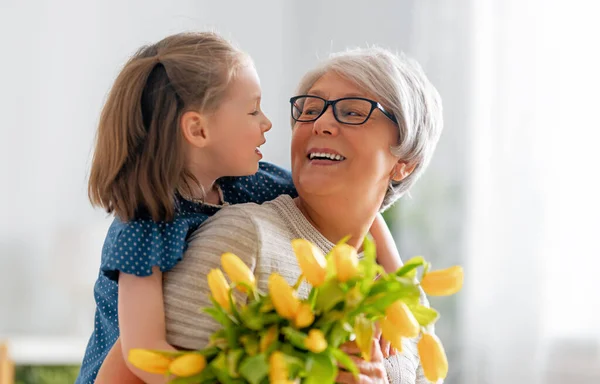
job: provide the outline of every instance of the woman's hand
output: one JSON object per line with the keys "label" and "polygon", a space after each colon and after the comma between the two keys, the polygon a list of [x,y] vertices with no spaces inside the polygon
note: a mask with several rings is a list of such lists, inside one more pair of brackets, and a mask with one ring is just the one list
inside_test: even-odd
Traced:
{"label": "woman's hand", "polygon": [[380,336],[378,340],[381,350],[382,354],[385,359],[389,358],[391,356],[395,356],[397,353],[397,349],[391,346],[391,343],[388,341],[382,336]]}
{"label": "woman's hand", "polygon": [[357,356],[360,356],[360,350],[355,342],[349,342],[341,346],[341,349],[350,356],[356,365],[359,371],[359,375],[357,379],[350,372],[344,371],[340,371],[336,379],[336,383],[351,384],[357,383],[358,384],[389,384],[387,374],[384,363],[384,359],[381,348],[379,338],[373,338],[371,343],[372,353],[372,358],[370,362],[368,362]]}

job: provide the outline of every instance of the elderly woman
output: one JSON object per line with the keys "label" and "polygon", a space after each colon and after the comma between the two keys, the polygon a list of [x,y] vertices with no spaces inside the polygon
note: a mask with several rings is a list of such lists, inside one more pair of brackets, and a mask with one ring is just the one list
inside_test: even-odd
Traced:
{"label": "elderly woman", "polygon": [[[326,253],[344,236],[351,234],[350,244],[359,248],[378,212],[388,207],[408,190],[424,171],[432,156],[442,129],[441,101],[438,94],[417,64],[382,49],[373,48],[336,54],[305,75],[298,89],[298,96],[291,98],[292,142],[291,148],[292,174],[299,196],[294,199],[286,195],[261,205],[247,204],[227,207],[210,219],[193,236],[183,261],[164,276],[164,291],[167,337],[170,344],[187,349],[203,348],[208,342],[210,336],[219,326],[206,315],[200,315],[197,309],[210,305],[207,275],[211,269],[219,267],[221,253],[234,252],[254,271],[259,288],[266,291],[268,278],[272,272],[278,272],[292,285],[299,276],[300,270],[290,244],[293,238],[306,238]],[[407,340],[401,354],[361,364],[362,374],[374,379],[388,380],[393,383],[425,383],[418,357],[415,340]],[[351,382],[353,377],[341,374],[338,381]],[[310,287],[302,285],[298,293],[306,295]]]}

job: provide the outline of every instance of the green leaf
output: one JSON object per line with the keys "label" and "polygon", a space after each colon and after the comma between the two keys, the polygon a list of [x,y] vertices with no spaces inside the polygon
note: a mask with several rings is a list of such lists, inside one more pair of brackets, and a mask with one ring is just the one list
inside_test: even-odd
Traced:
{"label": "green leaf", "polygon": [[247,334],[240,337],[240,341],[244,347],[245,350],[248,355],[253,356],[259,353],[259,342],[257,336],[254,334]]}
{"label": "green leaf", "polygon": [[263,329],[264,325],[263,315],[259,311],[259,307],[247,307],[240,313],[240,317],[243,324],[250,329],[256,331]]}
{"label": "green leaf", "polygon": [[358,379],[359,372],[357,367],[352,359],[345,353],[339,349],[335,348],[329,348],[329,352],[332,354],[336,361],[342,365],[345,369],[353,374]]}
{"label": "green leaf", "polygon": [[208,360],[210,360],[216,356],[217,356],[220,351],[220,349],[216,347],[212,346],[205,348],[201,350],[195,351],[198,353],[202,355]]}
{"label": "green leaf", "polygon": [[282,323],[280,322],[286,321],[280,317],[277,313],[269,313],[263,315],[263,319],[264,327],[262,328],[267,328],[272,325]]}
{"label": "green leaf", "polygon": [[208,365],[202,372],[194,376],[177,378],[170,381],[169,384],[193,384],[200,383],[205,384],[212,383],[218,383],[217,378],[213,369]]}
{"label": "green leaf", "polygon": [[418,304],[416,305],[409,306],[409,308],[418,322],[422,326],[427,326],[433,324],[439,317],[439,313],[435,309]]}
{"label": "green leaf", "polygon": [[219,323],[224,326],[228,326],[231,322],[228,316],[218,309],[217,308],[207,307],[209,308],[204,308],[203,311],[212,317]]}
{"label": "green leaf", "polygon": [[347,340],[349,336],[349,331],[345,330],[342,322],[335,322],[331,330],[327,336],[327,340],[329,345],[336,348],[338,347]]}
{"label": "green leaf", "polygon": [[233,318],[239,322],[241,322],[241,317],[236,305],[234,303],[233,293],[233,289],[230,289],[229,292],[229,302],[231,309],[233,317]]}
{"label": "green leaf", "polygon": [[240,375],[247,380],[251,384],[260,384],[263,379],[267,378],[268,374],[269,367],[264,354],[258,354],[258,355],[250,357],[243,359],[240,365],[239,370]]}
{"label": "green leaf", "polygon": [[351,237],[351,235],[346,235],[346,236],[339,240],[336,244],[337,245],[339,245],[347,243],[348,241]]}
{"label": "green leaf", "polygon": [[376,276],[380,268],[377,263],[376,256],[376,248],[371,236],[367,235],[364,239],[363,244],[363,251],[364,257],[359,263],[359,269],[361,270],[363,277],[361,284],[361,291],[364,295],[368,291],[373,284]]}
{"label": "green leaf", "polygon": [[212,361],[211,361],[210,365],[216,376],[219,382],[223,384],[233,384],[233,379],[228,373],[227,364],[227,360],[226,356],[224,352],[222,352]]}
{"label": "green leaf", "polygon": [[376,262],[376,249],[375,244],[371,235],[367,234],[364,239],[363,242],[364,257],[375,262]]}
{"label": "green leaf", "polygon": [[305,384],[312,384],[333,383],[338,371],[337,366],[335,365],[331,355],[327,353],[323,353],[319,354],[310,354],[307,360],[306,367],[307,376],[303,382]]}
{"label": "green leaf", "polygon": [[310,303],[311,310],[313,310],[315,309],[316,301],[318,294],[318,290],[314,288],[312,288],[309,294],[308,299],[309,305]]}
{"label": "green leaf", "polygon": [[407,261],[404,265],[395,272],[394,275],[399,277],[404,276],[409,277],[407,278],[414,279],[416,276],[416,268],[420,267],[425,265],[426,263],[425,259],[421,256],[415,256]]}
{"label": "green leaf", "polygon": [[301,349],[307,349],[305,345],[305,340],[308,336],[308,335],[295,329],[291,327],[283,327],[282,330],[282,334],[284,334],[287,340],[294,346]]}
{"label": "green leaf", "polygon": [[418,291],[418,286],[416,281],[403,277],[397,277],[393,275],[388,275],[377,281],[373,284],[370,290],[367,294],[369,298],[367,301],[378,295],[384,294],[389,294],[397,292],[413,292]]}
{"label": "green leaf", "polygon": [[240,361],[244,355],[244,349],[236,349],[228,352],[227,355],[227,366],[229,375],[234,378],[238,378],[239,376],[238,369],[238,365]]}
{"label": "green leaf", "polygon": [[350,312],[350,316],[355,316],[361,313],[373,315],[382,315],[389,306],[394,302],[401,299],[409,306],[418,304],[420,295],[420,291],[416,285],[400,287],[397,291],[386,292],[371,296],[367,299],[356,309]]}
{"label": "green leaf", "polygon": [[229,348],[234,349],[239,347],[239,328],[232,326],[230,326],[225,328],[226,338],[228,345]]}
{"label": "green leaf", "polygon": [[345,298],[345,294],[338,282],[332,279],[333,280],[326,281],[322,286],[318,288],[318,294],[316,300],[315,307],[317,311],[321,312],[325,312],[336,306],[338,303],[343,302]]}

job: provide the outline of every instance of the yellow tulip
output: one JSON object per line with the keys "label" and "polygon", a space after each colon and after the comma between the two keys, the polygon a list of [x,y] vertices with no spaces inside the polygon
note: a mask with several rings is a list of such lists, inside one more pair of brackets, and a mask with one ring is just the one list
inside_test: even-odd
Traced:
{"label": "yellow tulip", "polygon": [[318,287],[322,285],[326,278],[327,271],[326,270],[326,259],[322,252],[314,245],[310,241],[303,239],[294,239],[292,242],[292,246],[303,275],[308,282],[310,284],[314,287]]}
{"label": "yellow tulip", "polygon": [[293,289],[288,284],[284,278],[276,273],[274,273],[269,276],[268,284],[271,300],[276,311],[281,316],[289,320],[293,320],[295,317],[299,309],[300,303]]}
{"label": "yellow tulip", "polygon": [[360,350],[362,358],[367,361],[371,361],[372,347],[371,343],[373,338],[374,333],[373,324],[370,320],[368,320],[364,314],[360,314],[360,315],[356,317],[354,327],[355,340],[356,344]]}
{"label": "yellow tulip", "polygon": [[217,269],[212,269],[208,274],[207,278],[209,287],[211,292],[212,296],[215,300],[220,306],[228,311],[231,309],[229,299],[229,294],[230,288],[221,270]]}
{"label": "yellow tulip", "polygon": [[273,326],[268,329],[268,331],[261,337],[260,342],[260,352],[262,353],[266,351],[272,343],[276,341],[278,337],[278,330],[276,326]]}
{"label": "yellow tulip", "polygon": [[128,359],[131,364],[137,368],[143,371],[155,374],[165,374],[168,370],[172,360],[164,355],[143,349],[131,349],[129,352]]}
{"label": "yellow tulip", "polygon": [[454,294],[462,288],[464,277],[463,267],[459,266],[454,266],[446,269],[429,272],[424,276],[421,282],[421,286],[427,295],[434,296],[446,296]]}
{"label": "yellow tulip", "polygon": [[337,245],[332,249],[331,254],[335,267],[337,278],[340,282],[345,282],[355,277],[359,273],[358,266],[359,263],[357,253],[355,248],[347,244],[343,243]]}
{"label": "yellow tulip", "polygon": [[309,326],[313,323],[314,319],[314,314],[310,306],[310,304],[306,303],[301,303],[294,319],[294,325],[298,328],[304,328]]}
{"label": "yellow tulip", "polygon": [[402,335],[394,325],[386,317],[380,321],[380,325],[383,337],[385,340],[389,341],[393,348],[395,348],[398,352],[402,352]]}
{"label": "yellow tulip", "polygon": [[[221,263],[223,268],[233,283],[244,283],[255,289],[256,285],[255,276],[245,263],[233,253],[224,253],[221,257]],[[242,292],[247,293],[246,287],[241,285],[236,285],[237,289]]]}
{"label": "yellow tulip", "polygon": [[170,373],[178,377],[189,377],[200,373],[204,369],[206,365],[206,361],[204,356],[196,353],[189,353],[178,357],[170,363],[169,369]]}
{"label": "yellow tulip", "polygon": [[420,325],[406,304],[403,301],[399,300],[390,305],[386,310],[386,316],[389,322],[393,324],[402,337],[411,338],[418,336],[420,331]]}
{"label": "yellow tulip", "polygon": [[321,330],[315,329],[311,329],[308,334],[308,336],[305,340],[305,345],[307,349],[314,353],[321,353],[327,348],[328,344]]}
{"label": "yellow tulip", "polygon": [[431,382],[436,383],[438,380],[446,378],[448,371],[448,361],[443,347],[439,339],[434,335],[424,333],[418,344],[418,350],[423,371],[426,378]]}
{"label": "yellow tulip", "polygon": [[285,359],[285,355],[280,351],[276,351],[271,354],[269,361],[269,382],[274,383],[278,382],[279,383],[287,381],[289,374],[287,364]]}

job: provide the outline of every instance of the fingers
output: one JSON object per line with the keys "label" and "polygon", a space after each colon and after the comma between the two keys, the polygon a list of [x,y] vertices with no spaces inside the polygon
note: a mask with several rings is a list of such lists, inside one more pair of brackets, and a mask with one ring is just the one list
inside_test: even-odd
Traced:
{"label": "fingers", "polygon": [[375,382],[368,377],[362,374],[359,374],[358,378],[355,378],[352,374],[348,372],[342,371],[343,372],[339,372],[337,377],[335,381],[336,383],[347,384],[370,384]]}
{"label": "fingers", "polygon": [[349,342],[342,345],[340,349],[349,355],[359,371],[359,375],[356,379],[351,373],[341,370],[340,371],[336,380],[337,383],[357,383],[361,384],[374,383],[383,383],[387,382],[387,374],[383,363],[384,359],[380,345],[380,340],[373,338],[371,342],[372,354],[372,358],[369,362],[359,357],[360,355],[360,350],[355,342]]}
{"label": "fingers", "polygon": [[361,351],[357,345],[354,341],[350,341],[345,343],[340,346],[340,349],[344,352],[349,355],[361,355]]}
{"label": "fingers", "polygon": [[379,341],[380,348],[384,358],[388,358],[391,354],[392,349],[391,346],[390,342],[383,338],[380,338]]}
{"label": "fingers", "polygon": [[384,358],[378,339],[372,339],[371,346],[371,351],[372,349],[371,356],[371,361],[376,362],[381,362],[385,359]]}

